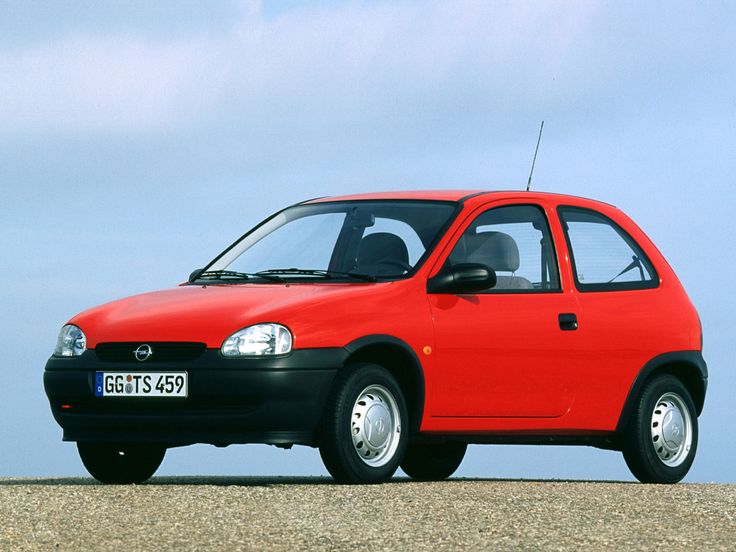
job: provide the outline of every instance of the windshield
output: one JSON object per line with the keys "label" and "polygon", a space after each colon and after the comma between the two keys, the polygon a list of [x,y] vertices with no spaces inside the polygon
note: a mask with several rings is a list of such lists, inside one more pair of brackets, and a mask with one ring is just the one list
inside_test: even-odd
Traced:
{"label": "windshield", "polygon": [[267,282],[298,279],[361,280],[395,279],[405,277],[421,262],[449,222],[457,204],[449,202],[404,200],[367,201],[328,202],[294,206],[282,211],[247,234],[212,262],[194,281],[240,282],[244,280],[259,280]]}

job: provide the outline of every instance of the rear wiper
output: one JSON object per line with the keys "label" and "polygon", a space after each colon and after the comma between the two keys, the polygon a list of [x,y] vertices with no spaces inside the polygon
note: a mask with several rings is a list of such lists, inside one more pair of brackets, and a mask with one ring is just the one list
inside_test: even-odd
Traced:
{"label": "rear wiper", "polygon": [[636,268],[638,268],[640,275],[640,280],[643,281],[646,279],[640,258],[636,255],[632,255],[632,262],[628,265],[615,276],[608,281],[608,283],[611,283],[619,277],[628,272]]}
{"label": "rear wiper", "polygon": [[330,270],[312,269],[286,268],[280,269],[271,269],[257,272],[255,276],[266,276],[279,274],[284,275],[293,275],[320,276],[326,278],[341,277],[345,277],[372,282],[376,282],[377,280],[376,276],[352,272],[346,272]]}
{"label": "rear wiper", "polygon": [[249,273],[226,270],[215,270],[203,272],[197,276],[195,280],[202,279],[208,279],[210,278],[220,280],[227,278],[239,280],[246,280],[252,278],[259,278],[279,282],[283,282],[283,279],[274,275]]}

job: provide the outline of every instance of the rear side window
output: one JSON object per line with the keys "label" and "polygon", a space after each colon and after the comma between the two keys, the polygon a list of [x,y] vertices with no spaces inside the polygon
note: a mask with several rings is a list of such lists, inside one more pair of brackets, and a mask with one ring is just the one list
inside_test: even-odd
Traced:
{"label": "rear side window", "polygon": [[606,291],[644,289],[657,287],[658,279],[652,264],[638,245],[624,230],[609,218],[593,210],[574,207],[562,207],[558,209],[570,251],[576,286],[580,291]]}

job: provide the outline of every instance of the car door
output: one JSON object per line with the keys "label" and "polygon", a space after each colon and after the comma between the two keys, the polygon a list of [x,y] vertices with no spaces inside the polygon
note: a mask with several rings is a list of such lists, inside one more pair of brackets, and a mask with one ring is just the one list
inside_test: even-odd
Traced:
{"label": "car door", "polygon": [[480,293],[428,295],[435,326],[435,367],[433,375],[431,417],[475,418],[474,429],[484,429],[483,418],[553,418],[565,415],[573,402],[577,323],[577,301],[571,290],[562,290],[555,246],[547,216],[555,216],[554,211],[533,203],[497,203],[481,208],[469,217],[449,253],[442,262],[443,269],[457,263],[481,263],[495,270],[497,277],[496,287]]}

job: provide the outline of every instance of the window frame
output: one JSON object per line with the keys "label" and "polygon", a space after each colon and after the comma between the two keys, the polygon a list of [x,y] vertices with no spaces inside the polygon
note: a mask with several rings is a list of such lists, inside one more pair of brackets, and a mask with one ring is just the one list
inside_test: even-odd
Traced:
{"label": "window frame", "polygon": [[550,221],[544,206],[540,204],[523,202],[524,203],[505,203],[500,205],[496,204],[484,210],[472,217],[468,223],[459,234],[457,238],[452,244],[442,265],[440,272],[444,271],[447,267],[453,250],[467,230],[474,224],[477,219],[491,211],[507,207],[530,207],[534,208],[540,212],[545,223],[550,244],[550,251],[556,262],[549,264],[556,268],[557,272],[557,281],[558,287],[555,289],[498,289],[492,288],[485,290],[474,292],[471,295],[521,295],[556,294],[564,293],[560,261]]}
{"label": "window frame", "polygon": [[[659,275],[654,265],[644,250],[634,238],[615,221],[610,217],[599,211],[591,208],[571,205],[559,205],[556,210],[565,239],[568,251],[573,280],[576,288],[580,293],[595,292],[626,291],[656,289],[661,285]],[[572,211],[581,212],[598,218],[609,225],[630,248],[634,254],[638,256],[642,264],[651,275],[651,280],[620,282],[585,283],[579,281],[575,258],[575,253],[570,239],[568,223],[565,219],[565,213]]]}

